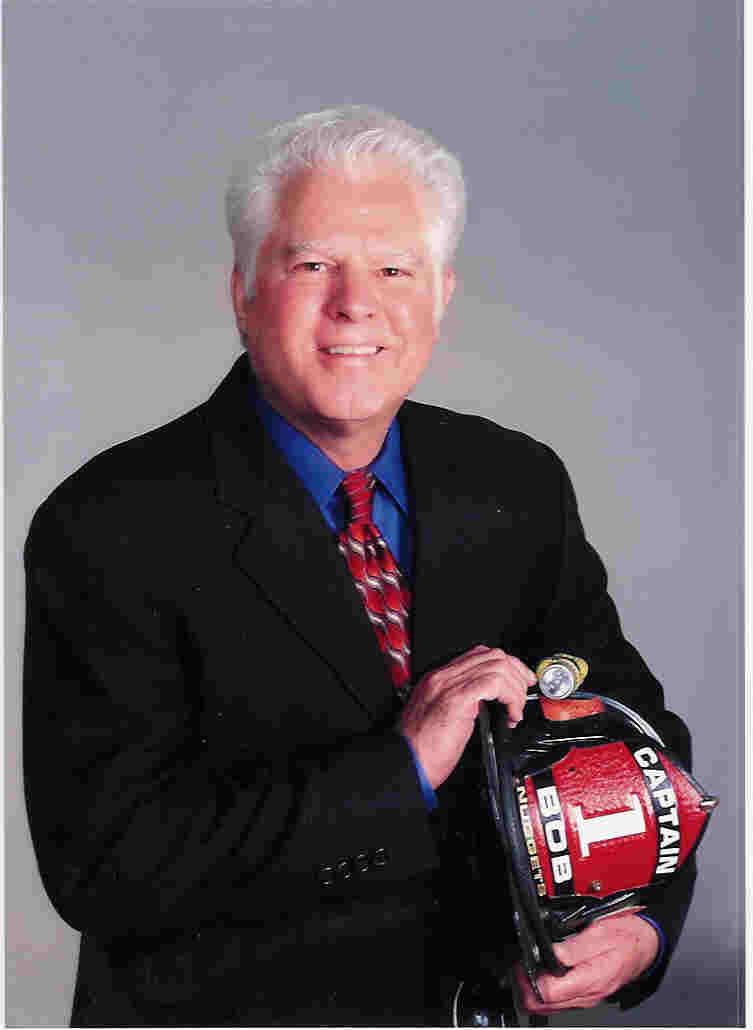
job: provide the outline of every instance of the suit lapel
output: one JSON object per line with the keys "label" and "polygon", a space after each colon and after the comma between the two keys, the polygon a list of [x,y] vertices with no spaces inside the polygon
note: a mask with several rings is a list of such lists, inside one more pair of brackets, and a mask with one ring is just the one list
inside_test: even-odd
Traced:
{"label": "suit lapel", "polygon": [[346,688],[363,707],[376,717],[392,707],[394,695],[387,667],[362,602],[333,536],[313,499],[261,427],[250,404],[248,371],[239,368],[240,362],[248,366],[243,357],[208,404],[221,503],[248,514],[247,530],[236,549],[236,560],[248,576],[315,651],[337,671]]}

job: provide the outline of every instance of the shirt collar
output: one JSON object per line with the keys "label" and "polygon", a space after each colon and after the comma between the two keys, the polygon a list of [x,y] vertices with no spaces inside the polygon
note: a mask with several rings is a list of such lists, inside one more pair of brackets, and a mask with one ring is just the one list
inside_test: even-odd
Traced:
{"label": "shirt collar", "polygon": [[370,465],[370,469],[401,509],[406,517],[409,517],[410,505],[406,481],[404,464],[402,458],[400,429],[398,419],[393,419],[382,447],[378,455]]}
{"label": "shirt collar", "polygon": [[[255,409],[265,429],[321,509],[329,503],[346,474],[321,451],[319,447],[293,426],[268,403],[254,383],[252,387]],[[370,463],[369,468],[405,514],[409,518],[409,500],[401,451],[400,430],[398,420],[393,419],[382,447],[376,458]]]}

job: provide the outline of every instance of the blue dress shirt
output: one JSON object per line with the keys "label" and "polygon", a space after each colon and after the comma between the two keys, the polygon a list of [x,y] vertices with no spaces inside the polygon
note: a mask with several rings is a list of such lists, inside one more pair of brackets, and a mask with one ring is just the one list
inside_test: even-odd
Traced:
{"label": "blue dress shirt", "polygon": [[[340,488],[345,473],[311,441],[294,427],[269,404],[258,390],[254,390],[253,403],[263,426],[317,504],[327,524],[335,534],[345,529],[347,518],[346,501]],[[393,420],[379,454],[369,466],[377,481],[372,510],[373,521],[382,534],[390,550],[409,582],[413,582],[413,533],[414,513],[412,501],[406,485],[405,470],[401,452],[400,428],[397,420]],[[412,754],[427,807],[433,810],[437,805],[437,799],[411,743],[407,741]]]}

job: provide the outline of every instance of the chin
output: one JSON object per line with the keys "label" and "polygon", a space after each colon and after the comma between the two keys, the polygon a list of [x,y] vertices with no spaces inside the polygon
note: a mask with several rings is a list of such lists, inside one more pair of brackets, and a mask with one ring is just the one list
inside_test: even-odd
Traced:
{"label": "chin", "polygon": [[316,413],[325,421],[346,423],[373,422],[384,420],[389,423],[401,402],[390,403],[386,399],[372,396],[355,398],[351,397],[329,398],[319,405],[313,406]]}
{"label": "chin", "polygon": [[322,420],[331,424],[348,425],[363,425],[383,423],[387,426],[391,421],[394,414],[391,408],[388,413],[382,409],[361,408],[352,409],[338,409],[330,408],[319,412],[319,416]]}

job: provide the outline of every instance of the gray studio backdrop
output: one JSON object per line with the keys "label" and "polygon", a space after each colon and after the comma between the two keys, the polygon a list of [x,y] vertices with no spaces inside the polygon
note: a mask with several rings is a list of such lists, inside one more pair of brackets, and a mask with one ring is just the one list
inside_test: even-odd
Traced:
{"label": "gray studio backdrop", "polygon": [[55,915],[41,888],[27,832],[20,767],[20,682],[24,588],[19,557],[32,511],[59,481],[99,450],[174,417],[206,397],[238,353],[226,284],[232,258],[223,225],[222,192],[232,157],[273,121],[342,101],[375,103],[431,131],[463,157],[470,186],[469,223],[456,266],[461,284],[443,328],[443,342],[416,397],[484,415],[552,443],[571,470],[589,536],[605,560],[624,626],[666,688],[669,705],[688,721],[694,735],[696,774],[722,800],[702,847],[700,881],[685,933],[661,992],[636,1010],[599,1017],[621,1025],[735,1025],[740,1022],[742,922],[741,421],[741,12],[735,0],[467,0],[459,5],[430,0],[260,0],[231,4],[11,0],[4,5],[7,286],[5,369],[7,500],[7,1021],[10,1026],[61,1026],[69,1017],[78,936]]}

